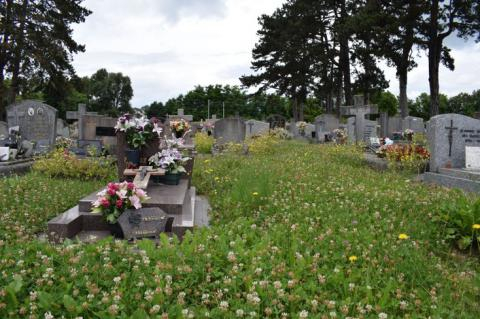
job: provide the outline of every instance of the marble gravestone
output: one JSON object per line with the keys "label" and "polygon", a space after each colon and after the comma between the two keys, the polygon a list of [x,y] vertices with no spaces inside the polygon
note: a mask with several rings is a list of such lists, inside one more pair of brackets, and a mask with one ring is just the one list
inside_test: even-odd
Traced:
{"label": "marble gravestone", "polygon": [[118,219],[119,224],[122,229],[124,238],[128,240],[152,237],[158,238],[161,233],[166,231],[167,223],[169,219],[168,215],[163,210],[158,207],[149,207],[136,210],[126,210]]}
{"label": "marble gravestone", "polygon": [[267,117],[266,120],[269,123],[270,129],[280,128],[284,128],[286,127],[286,123],[287,121],[285,117],[281,115],[277,114],[272,114]]}
{"label": "marble gravestone", "polygon": [[480,121],[473,118],[458,114],[443,114],[432,117],[427,124],[427,134],[428,142],[431,154],[430,163],[430,171],[435,172],[442,168],[466,168],[466,147],[480,147]]}
{"label": "marble gravestone", "polygon": [[377,121],[366,120],[366,118],[363,122],[363,141],[367,143],[367,145],[370,141],[370,138],[376,138],[377,136],[377,125],[378,127]]}
{"label": "marble gravestone", "polygon": [[268,133],[269,129],[270,126],[268,122],[259,121],[257,120],[251,119],[245,122],[246,126],[246,137],[249,137],[266,133]]}
{"label": "marble gravestone", "polygon": [[405,131],[406,129],[410,129],[415,133],[425,133],[425,126],[423,118],[411,116],[406,116],[402,121],[402,131]]}
{"label": "marble gravestone", "polygon": [[6,122],[0,121],[0,140],[8,137],[9,134],[8,129],[8,124]]}
{"label": "marble gravestone", "polygon": [[316,139],[321,142],[325,142],[325,135],[329,134],[330,133],[334,130],[338,128],[340,124],[339,120],[337,116],[332,114],[323,114],[321,115],[316,117],[314,122],[316,135]]}
{"label": "marble gravestone", "polygon": [[215,126],[214,133],[214,137],[218,144],[223,144],[231,142],[236,143],[241,143],[245,140],[246,132],[246,127],[245,122],[243,119],[236,117],[232,118],[226,118],[216,121]]}
{"label": "marble gravestone", "polygon": [[25,100],[11,105],[7,107],[7,121],[9,127],[19,126],[22,138],[36,143],[35,148],[36,151],[45,151],[54,145],[57,132],[56,126],[57,124],[57,110],[50,106],[41,102],[32,100]]}

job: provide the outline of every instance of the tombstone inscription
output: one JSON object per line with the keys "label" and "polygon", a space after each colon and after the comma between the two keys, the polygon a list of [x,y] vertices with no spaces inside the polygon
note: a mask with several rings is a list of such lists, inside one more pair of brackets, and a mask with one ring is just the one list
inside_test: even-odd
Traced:
{"label": "tombstone inscription", "polygon": [[427,134],[428,142],[431,154],[430,163],[430,170],[435,172],[444,167],[461,168],[465,167],[465,151],[467,146],[480,146],[480,121],[460,114],[443,114],[432,117],[427,124]]}
{"label": "tombstone inscription", "polygon": [[466,157],[466,163],[465,167],[468,169],[480,170],[480,147],[478,147],[466,146],[466,151],[465,149]]}
{"label": "tombstone inscription", "polygon": [[57,124],[57,110],[50,106],[41,102],[32,100],[26,100],[13,104],[7,107],[7,121],[9,127],[19,126],[21,136],[25,139],[36,142],[35,148],[38,150],[47,149],[54,145],[57,132],[56,126]]}
{"label": "tombstone inscription", "polygon": [[168,226],[171,222],[167,214],[161,209],[157,207],[150,207],[148,208],[143,208],[136,210],[127,210],[118,218],[118,222],[123,232],[124,238],[128,240],[133,239],[152,237],[158,238],[161,233],[166,231]]}

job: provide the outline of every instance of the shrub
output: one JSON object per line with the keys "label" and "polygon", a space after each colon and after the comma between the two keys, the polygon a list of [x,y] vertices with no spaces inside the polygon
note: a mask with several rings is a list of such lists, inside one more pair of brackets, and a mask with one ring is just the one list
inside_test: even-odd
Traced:
{"label": "shrub", "polygon": [[446,204],[442,210],[438,220],[446,226],[446,239],[453,241],[459,249],[464,250],[469,248],[472,250],[476,245],[476,248],[480,248],[480,199],[475,202],[477,203],[471,204],[464,196],[459,201]]}
{"label": "shrub", "polygon": [[280,141],[275,135],[271,134],[261,134],[263,135],[253,136],[245,142],[248,146],[249,153],[257,155],[258,154],[262,154],[264,155],[273,153],[275,148]]}
{"label": "shrub", "polygon": [[392,144],[394,145],[389,145],[384,148],[387,160],[389,161],[389,166],[395,169],[400,169],[409,171],[414,172],[419,172],[425,169],[427,164],[430,157],[430,153],[424,146],[412,144]]}
{"label": "shrub", "polygon": [[200,153],[203,154],[207,154],[211,153],[211,150],[214,143],[214,139],[213,136],[209,136],[208,134],[203,132],[195,133],[194,140],[196,146],[196,150]]}
{"label": "shrub", "polygon": [[47,175],[52,177],[80,178],[85,179],[103,179],[114,178],[115,169],[113,160],[108,157],[98,157],[78,158],[64,149],[56,149],[45,156],[36,160],[33,166],[33,170]]}

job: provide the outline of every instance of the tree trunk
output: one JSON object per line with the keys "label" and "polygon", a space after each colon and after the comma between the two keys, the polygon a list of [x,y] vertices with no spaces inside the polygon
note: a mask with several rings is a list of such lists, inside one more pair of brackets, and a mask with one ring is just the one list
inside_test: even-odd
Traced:
{"label": "tree trunk", "polygon": [[[348,36],[345,31],[341,30],[339,36],[340,51],[339,56],[339,61],[341,72],[343,76],[343,85],[346,103],[346,105],[353,105],[353,99],[351,82],[350,67],[350,60],[349,49]],[[348,18],[347,13],[345,1],[341,1],[340,6],[340,16],[342,23]]]}
{"label": "tree trunk", "polygon": [[0,45],[0,120],[4,120],[5,116],[6,105],[3,104],[7,101],[6,94],[7,94],[4,81],[5,79],[5,70],[9,57],[8,55],[9,53],[7,49],[9,45],[10,38],[12,29],[12,10],[13,0],[7,0],[5,6],[5,14],[3,26],[0,30],[3,36]]}
{"label": "tree trunk", "polygon": [[20,81],[20,68],[22,60],[22,54],[25,36],[25,26],[28,6],[30,1],[24,0],[19,18],[20,23],[19,27],[16,31],[16,37],[17,35],[16,43],[16,47],[14,51],[11,86],[10,90],[9,103],[14,103],[17,95],[19,91]]}
{"label": "tree trunk", "polygon": [[432,1],[430,16],[430,27],[428,49],[429,71],[430,99],[430,108],[429,112],[431,117],[439,114],[439,68],[442,45],[442,40],[438,34],[438,13],[439,7],[438,1]]}
{"label": "tree trunk", "polygon": [[296,97],[295,96],[292,100],[292,115],[295,123],[299,121],[298,112],[298,101]]}
{"label": "tree trunk", "polygon": [[401,117],[404,118],[408,116],[409,114],[408,106],[407,89],[407,68],[401,67],[400,66],[398,71],[399,83],[399,104]]}

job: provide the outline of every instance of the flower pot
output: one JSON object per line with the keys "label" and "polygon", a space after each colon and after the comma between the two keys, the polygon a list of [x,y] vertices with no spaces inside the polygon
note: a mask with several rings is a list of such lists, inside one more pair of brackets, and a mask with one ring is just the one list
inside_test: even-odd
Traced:
{"label": "flower pot", "polygon": [[182,131],[174,131],[174,134],[176,138],[181,138],[183,136],[184,132]]}
{"label": "flower pot", "polygon": [[153,181],[156,183],[161,183],[167,185],[178,185],[182,175],[181,173],[174,174],[166,173],[165,175],[161,176],[153,176]]}
{"label": "flower pot", "polygon": [[136,149],[127,149],[125,153],[126,153],[126,157],[128,162],[138,166],[140,165],[140,150]]}
{"label": "flower pot", "polygon": [[123,231],[119,223],[117,222],[113,224],[108,223],[110,232],[114,238],[123,238]]}

